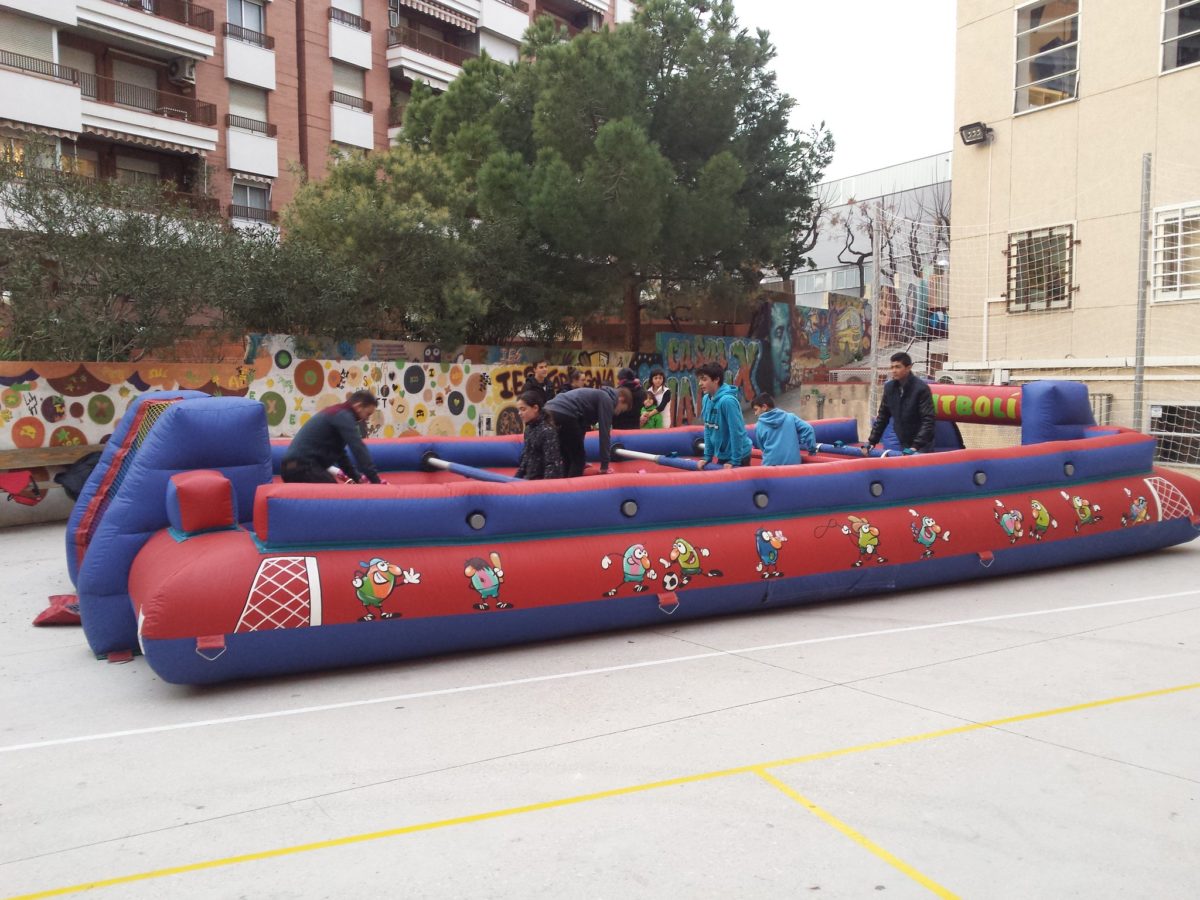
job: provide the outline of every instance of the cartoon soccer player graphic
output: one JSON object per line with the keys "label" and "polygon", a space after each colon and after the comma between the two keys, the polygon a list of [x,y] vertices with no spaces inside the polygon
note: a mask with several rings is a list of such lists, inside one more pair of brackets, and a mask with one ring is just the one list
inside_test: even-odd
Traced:
{"label": "cartoon soccer player graphic", "polygon": [[405,570],[380,558],[376,557],[367,562],[360,562],[361,571],[356,571],[352,579],[352,584],[366,612],[358,621],[370,621],[376,619],[390,619],[400,617],[400,613],[383,611],[383,605],[396,587],[398,577],[401,584],[419,584],[421,575],[412,568]]}
{"label": "cartoon soccer player graphic", "polygon": [[756,571],[760,572],[764,579],[783,576],[778,567],[779,550],[787,539],[781,530],[759,529],[755,532],[756,542],[756,550],[760,560],[756,567]]}
{"label": "cartoon soccer player graphic", "polygon": [[472,605],[476,610],[485,611],[489,609],[489,600],[495,601],[495,609],[511,609],[513,604],[499,599],[500,586],[505,578],[500,557],[497,552],[491,552],[488,560],[477,558],[469,559],[465,564],[464,575],[469,579],[471,586],[479,595],[479,602]]}
{"label": "cartoon soccer player graphic", "polygon": [[1101,508],[1099,504],[1093,504],[1084,498],[1078,495],[1071,497],[1065,492],[1060,492],[1061,496],[1070,501],[1076,516],[1076,521],[1074,525],[1074,530],[1077,534],[1083,525],[1092,525],[1102,520],[1103,516],[1099,515]]}
{"label": "cartoon soccer player graphic", "polygon": [[870,523],[867,519],[851,515],[847,517],[848,523],[841,526],[842,534],[849,536],[857,548],[858,556],[852,567],[862,567],[864,560],[873,559],[880,564],[886,562],[886,558],[882,557],[878,551],[880,540],[878,528]]}
{"label": "cartoon soccer player graphic", "polygon": [[[1129,509],[1121,518],[1121,523],[1122,527],[1140,524],[1149,521],[1149,513],[1148,502],[1145,496],[1139,495],[1136,499],[1132,499]],[[1132,498],[1132,493],[1127,489],[1125,489],[1126,496]]]}
{"label": "cartoon soccer player graphic", "polygon": [[1027,533],[1029,537],[1040,542],[1049,529],[1058,527],[1057,520],[1052,517],[1043,503],[1035,499],[1031,501],[1032,521]]}
{"label": "cartoon soccer player graphic", "polygon": [[1005,511],[1003,503],[998,498],[995,502],[997,509],[993,510],[994,517],[1005,533],[1009,540],[1010,544],[1014,544],[1024,535],[1023,513],[1015,508]]}
{"label": "cartoon soccer player graphic", "polygon": [[[610,597],[615,596],[620,588],[626,584],[633,584],[633,590],[639,593],[647,590],[646,579],[657,580],[658,574],[651,566],[650,555],[643,544],[637,543],[628,547],[621,556],[622,581],[605,594]],[[617,554],[607,554],[602,558],[601,567],[606,570],[610,568],[616,558]]]}
{"label": "cartoon soccer player graphic", "polygon": [[950,530],[942,530],[933,517],[926,515],[921,517],[915,509],[909,509],[910,516],[918,517],[919,521],[910,524],[910,528],[913,534],[914,540],[924,548],[920,559],[927,559],[933,556],[936,543],[939,538],[947,542],[950,538]]}
{"label": "cartoon soccer player graphic", "polygon": [[[671,591],[681,584],[686,586],[693,577],[701,575],[708,577],[721,577],[723,572],[716,569],[703,570],[701,559],[708,557],[711,552],[706,548],[696,548],[689,541],[678,537],[673,543],[668,558],[660,558],[659,561],[666,572],[663,578],[663,585],[666,590]],[[674,564],[679,567],[679,575],[668,571]]]}

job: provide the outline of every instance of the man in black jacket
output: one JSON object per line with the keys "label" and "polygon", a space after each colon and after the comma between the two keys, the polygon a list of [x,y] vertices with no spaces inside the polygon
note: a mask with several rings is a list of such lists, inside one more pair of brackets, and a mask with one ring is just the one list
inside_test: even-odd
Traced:
{"label": "man in black jacket", "polygon": [[[369,391],[359,390],[350,395],[346,402],[327,407],[311,417],[294,437],[286,452],[281,465],[282,480],[286,482],[317,483],[334,483],[338,480],[329,469],[336,464],[352,482],[368,481],[377,484],[382,482],[360,432],[360,423],[367,421],[377,409],[378,401]],[[347,452],[353,453],[357,468]]]}
{"label": "man in black jacket", "polygon": [[912,360],[908,353],[898,352],[891,356],[891,380],[885,384],[882,401],[868,440],[867,453],[879,442],[889,422],[892,422],[898,440],[906,453],[933,451],[935,411],[931,390],[926,382],[912,375]]}

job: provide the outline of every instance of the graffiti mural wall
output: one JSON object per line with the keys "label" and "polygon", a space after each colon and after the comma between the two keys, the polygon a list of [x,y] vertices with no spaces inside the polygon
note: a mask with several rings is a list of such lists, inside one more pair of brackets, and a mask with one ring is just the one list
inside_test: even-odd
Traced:
{"label": "graffiti mural wall", "polygon": [[[657,336],[658,355],[667,374],[667,384],[672,393],[673,421],[676,425],[694,424],[700,422],[700,399],[695,372],[703,364],[714,362],[726,369],[728,381],[738,388],[742,401],[748,404],[755,394],[765,389],[758,380],[758,373],[763,357],[763,342],[755,338],[723,337],[660,332]],[[648,367],[642,377],[648,377]]]}

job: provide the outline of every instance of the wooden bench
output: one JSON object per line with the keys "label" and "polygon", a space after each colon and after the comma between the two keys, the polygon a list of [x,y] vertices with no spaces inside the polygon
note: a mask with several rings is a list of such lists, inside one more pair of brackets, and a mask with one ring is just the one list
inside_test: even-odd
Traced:
{"label": "wooden bench", "polygon": [[70,445],[51,447],[0,450],[0,470],[17,470],[51,466],[62,466],[69,465],[93,452],[102,451],[105,445],[101,444],[89,444],[87,445]]}

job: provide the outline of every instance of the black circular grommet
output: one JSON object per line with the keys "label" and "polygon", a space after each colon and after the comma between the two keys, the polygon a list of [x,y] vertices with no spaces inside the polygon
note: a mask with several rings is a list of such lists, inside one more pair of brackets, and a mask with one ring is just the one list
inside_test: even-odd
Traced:
{"label": "black circular grommet", "polygon": [[626,449],[624,444],[621,442],[612,442],[610,445],[610,455],[615,457],[615,451],[620,450]]}
{"label": "black circular grommet", "polygon": [[976,486],[982,486],[986,484],[987,480],[987,474],[981,470],[974,473],[973,479]]}
{"label": "black circular grommet", "polygon": [[627,500],[622,503],[620,508],[623,515],[628,518],[631,518],[637,515],[638,511],[638,504],[633,500]]}
{"label": "black circular grommet", "polygon": [[1066,462],[1063,467],[1064,475],[1068,477],[1072,477],[1075,472],[1075,465],[1071,462]]}
{"label": "black circular grommet", "polygon": [[467,523],[470,528],[477,531],[482,530],[486,524],[486,516],[481,512],[476,511],[470,514],[467,518]]}
{"label": "black circular grommet", "polygon": [[699,456],[703,455],[704,449],[704,443],[702,437],[696,437],[692,443],[692,455]]}
{"label": "black circular grommet", "polygon": [[767,507],[769,503],[769,496],[764,492],[755,492],[753,499],[754,505],[759,509],[763,509]]}
{"label": "black circular grommet", "polygon": [[884,491],[884,487],[882,483],[877,481],[870,484],[870,492],[873,497],[879,497],[883,495]]}

